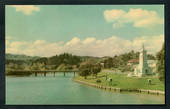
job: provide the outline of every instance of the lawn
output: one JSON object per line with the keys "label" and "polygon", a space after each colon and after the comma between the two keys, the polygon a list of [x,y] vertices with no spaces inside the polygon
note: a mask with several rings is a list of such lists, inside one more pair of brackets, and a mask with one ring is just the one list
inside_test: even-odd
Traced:
{"label": "lawn", "polygon": [[[78,76],[75,78],[74,79],[85,81],[91,83],[93,83],[105,86],[110,86],[123,89],[142,89],[153,90],[157,90],[164,91],[164,83],[159,80],[158,77],[150,76],[140,78],[136,77],[127,77],[127,74],[116,74],[110,73],[103,72],[99,73],[97,78],[96,78],[92,76],[88,76],[87,79],[84,79],[84,77]],[[112,83],[108,83],[110,82],[107,80],[106,81],[106,77],[103,77],[107,74],[108,75],[107,78],[113,78],[112,79]],[[151,79],[152,83],[150,84],[148,84],[148,79]],[[97,83],[96,80],[97,80],[100,79],[101,81],[101,83]]]}

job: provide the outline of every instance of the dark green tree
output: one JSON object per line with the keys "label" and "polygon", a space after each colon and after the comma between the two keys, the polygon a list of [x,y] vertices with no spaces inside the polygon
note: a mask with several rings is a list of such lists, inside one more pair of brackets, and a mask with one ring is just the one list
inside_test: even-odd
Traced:
{"label": "dark green tree", "polygon": [[97,75],[101,70],[101,65],[99,64],[95,64],[91,67],[92,73],[97,79]]}
{"label": "dark green tree", "polygon": [[82,64],[81,62],[79,69],[80,73],[79,74],[80,76],[84,76],[84,79],[87,79],[87,76],[90,75],[91,69],[91,64],[90,64],[87,62],[83,62]]}
{"label": "dark green tree", "polygon": [[148,54],[147,56],[148,60],[155,60],[155,58],[152,54]]}
{"label": "dark green tree", "polygon": [[164,57],[164,52],[165,52],[164,48],[165,48],[163,43],[162,49],[157,53],[156,57],[158,61],[157,64],[157,71],[159,75],[159,79],[160,81],[164,81],[165,79],[165,70]]}
{"label": "dark green tree", "polygon": [[109,59],[104,60],[104,66],[105,68],[109,68],[113,67],[113,59],[111,58],[107,58]]}
{"label": "dark green tree", "polygon": [[79,71],[80,69],[80,76],[84,76],[85,80],[86,79],[88,75],[92,75],[96,77],[97,79],[97,74],[101,71],[101,67],[99,63],[96,63],[98,62],[94,59],[90,59],[80,64]]}

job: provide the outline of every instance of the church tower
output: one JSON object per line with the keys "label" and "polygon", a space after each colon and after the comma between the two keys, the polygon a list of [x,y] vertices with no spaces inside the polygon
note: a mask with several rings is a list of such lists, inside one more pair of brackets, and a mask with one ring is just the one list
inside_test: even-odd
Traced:
{"label": "church tower", "polygon": [[139,62],[139,71],[141,76],[144,75],[146,75],[151,74],[151,70],[148,66],[147,59],[147,53],[144,47],[144,45],[143,43],[142,50],[140,51]]}
{"label": "church tower", "polygon": [[144,74],[148,72],[147,70],[148,66],[147,61],[147,55],[146,51],[144,47],[144,45],[143,43],[142,50],[140,52],[139,63],[140,71],[143,75]]}
{"label": "church tower", "polygon": [[151,75],[152,74],[152,70],[151,69],[148,65],[147,60],[147,53],[144,47],[144,43],[142,46],[142,48],[139,55],[139,64],[134,70],[134,76],[143,77],[141,76],[147,75]]}

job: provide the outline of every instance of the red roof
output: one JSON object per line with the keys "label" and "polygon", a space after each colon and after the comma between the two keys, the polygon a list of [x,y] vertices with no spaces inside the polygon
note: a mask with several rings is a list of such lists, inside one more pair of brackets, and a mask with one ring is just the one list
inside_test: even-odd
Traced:
{"label": "red roof", "polygon": [[137,59],[132,59],[127,62],[129,63],[138,63],[140,61]]}

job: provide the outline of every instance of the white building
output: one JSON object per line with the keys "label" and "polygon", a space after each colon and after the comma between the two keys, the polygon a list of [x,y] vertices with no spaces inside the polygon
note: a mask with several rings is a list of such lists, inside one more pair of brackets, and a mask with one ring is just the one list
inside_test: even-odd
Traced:
{"label": "white building", "polygon": [[157,60],[148,60],[147,62],[149,67],[152,69],[152,73],[155,73],[156,75],[156,69],[157,71],[156,66]]}
{"label": "white building", "polygon": [[145,75],[151,75],[152,73],[152,69],[148,66],[147,59],[147,53],[144,47],[144,46],[143,44],[142,50],[140,52],[139,59],[139,63],[134,70],[135,71],[127,76],[136,76],[141,77]]}

